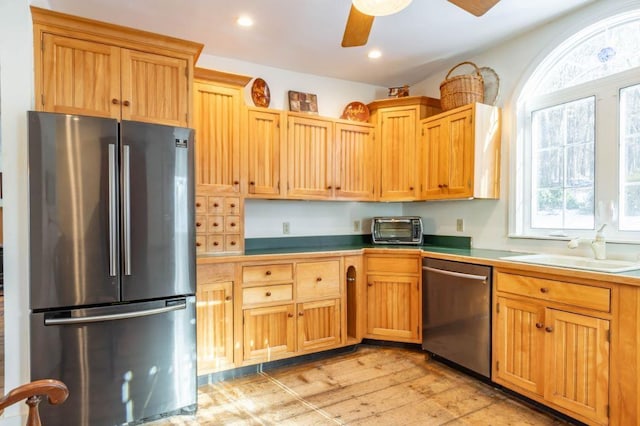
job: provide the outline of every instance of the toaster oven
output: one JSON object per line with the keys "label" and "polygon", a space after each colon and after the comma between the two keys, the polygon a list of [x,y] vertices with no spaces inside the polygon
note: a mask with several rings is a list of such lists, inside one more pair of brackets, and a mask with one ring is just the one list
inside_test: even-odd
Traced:
{"label": "toaster oven", "polygon": [[371,230],[373,242],[377,244],[409,244],[418,245],[422,243],[423,235],[422,221],[420,217],[414,216],[395,216],[393,217],[374,217],[372,221]]}

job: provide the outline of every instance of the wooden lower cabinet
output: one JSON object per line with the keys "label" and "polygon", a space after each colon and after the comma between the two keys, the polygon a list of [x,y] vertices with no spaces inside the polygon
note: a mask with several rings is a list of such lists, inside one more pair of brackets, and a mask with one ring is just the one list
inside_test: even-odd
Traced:
{"label": "wooden lower cabinet", "polygon": [[295,308],[293,304],[243,309],[243,328],[244,360],[253,360],[258,359],[264,362],[295,354]]}
{"label": "wooden lower cabinet", "polygon": [[366,293],[367,300],[366,329],[365,337],[377,339],[417,343],[421,342],[420,326],[421,322],[421,288],[420,283],[421,259],[419,255],[404,256],[396,255],[367,255],[365,259],[367,274],[366,278],[367,282]]}
{"label": "wooden lower cabinet", "polygon": [[[497,292],[494,320],[494,365],[493,378],[496,382],[589,424],[609,424],[609,419],[610,321],[608,314],[576,308],[573,312],[570,306],[557,303],[554,293],[556,289],[558,299],[566,299],[566,290],[559,281],[497,273],[496,278]],[[577,299],[576,303],[581,304],[581,298],[595,306],[602,305],[597,299],[585,295],[591,290],[610,292],[605,288],[566,283],[567,287],[583,287],[587,292],[573,294]],[[536,297],[522,297],[536,284],[541,284]],[[500,288],[510,290],[516,294],[501,293]]]}
{"label": "wooden lower cabinet", "polygon": [[306,352],[326,349],[338,346],[341,342],[341,299],[330,299],[325,300],[306,302],[298,304],[297,311],[297,323],[298,351],[302,351]]}
{"label": "wooden lower cabinet", "polygon": [[196,295],[196,317],[197,325],[196,329],[197,347],[197,367],[199,375],[206,374],[234,367],[233,330],[233,281],[232,268],[227,265],[198,265],[198,279]]}

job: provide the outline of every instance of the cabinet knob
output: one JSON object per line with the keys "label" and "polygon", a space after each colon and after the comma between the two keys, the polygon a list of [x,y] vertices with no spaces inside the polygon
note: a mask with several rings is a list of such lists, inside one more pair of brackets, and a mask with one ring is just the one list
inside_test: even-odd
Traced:
{"label": "cabinet knob", "polygon": [[322,281],[322,277],[317,277],[316,280],[318,282]]}
{"label": "cabinet knob", "polygon": [[196,207],[201,207],[201,203],[197,202],[196,203]]}
{"label": "cabinet knob", "polygon": [[128,100],[124,100],[126,101],[123,101],[123,105],[126,107],[130,106],[130,102]]}
{"label": "cabinet knob", "polygon": [[200,242],[196,242],[196,247],[200,247],[201,245],[201,243]]}
{"label": "cabinet knob", "polygon": [[218,203],[214,203],[213,206],[215,208],[216,208],[220,205]]}
{"label": "cabinet knob", "polygon": [[270,276],[272,274],[270,270],[268,270],[264,273],[268,276]]}
{"label": "cabinet knob", "polygon": [[216,240],[213,244],[214,246],[218,246],[219,244],[218,240],[217,242]]}
{"label": "cabinet knob", "polygon": [[267,291],[266,294],[267,297],[271,296],[272,293],[269,291]]}
{"label": "cabinet knob", "polygon": [[231,203],[230,206],[231,208],[235,208],[236,207],[235,203]]}
{"label": "cabinet knob", "polygon": [[200,227],[202,224],[200,222],[196,222],[196,227]]}
{"label": "cabinet knob", "polygon": [[235,227],[236,225],[233,221],[230,225],[231,227]]}
{"label": "cabinet knob", "polygon": [[293,313],[288,313],[288,317],[291,318],[294,316]]}
{"label": "cabinet knob", "polygon": [[341,191],[341,187],[339,186],[338,185],[335,189],[339,191],[340,189]]}
{"label": "cabinet knob", "polygon": [[111,102],[113,102],[111,103],[115,105],[119,104],[119,100],[115,98],[113,98]]}
{"label": "cabinet knob", "polygon": [[239,185],[239,181],[235,181],[234,180],[233,185]]}
{"label": "cabinet knob", "polygon": [[230,244],[231,246],[235,246],[236,244],[236,242],[235,241],[231,241]]}
{"label": "cabinet knob", "polygon": [[544,324],[539,322],[535,324],[536,328],[540,329],[544,327]]}
{"label": "cabinet knob", "polygon": [[219,224],[214,222],[213,225],[214,227],[218,227],[219,225]]}
{"label": "cabinet knob", "polygon": [[374,285],[371,283],[366,284],[370,287],[371,287]]}
{"label": "cabinet knob", "polygon": [[442,184],[438,184],[438,188],[443,188],[443,185]]}
{"label": "cabinet knob", "polygon": [[408,190],[413,191],[414,189],[414,187],[412,186],[408,188],[410,189]]}
{"label": "cabinet knob", "polygon": [[227,301],[229,301],[233,298],[230,296],[226,296],[225,299]]}
{"label": "cabinet knob", "polygon": [[330,190],[332,189],[332,186],[327,186],[327,189]]}
{"label": "cabinet knob", "polygon": [[255,182],[251,181],[250,180],[249,185],[253,186],[254,184],[255,186]]}
{"label": "cabinet knob", "polygon": [[304,317],[304,313],[302,310],[301,313],[300,311],[298,315],[302,317],[303,315]]}
{"label": "cabinet knob", "polygon": [[543,288],[545,287],[541,288],[540,287],[540,292],[543,293],[548,293],[549,289],[547,288]]}
{"label": "cabinet knob", "polygon": [[549,326],[545,328],[545,331],[549,332],[549,333],[553,331],[553,327]]}

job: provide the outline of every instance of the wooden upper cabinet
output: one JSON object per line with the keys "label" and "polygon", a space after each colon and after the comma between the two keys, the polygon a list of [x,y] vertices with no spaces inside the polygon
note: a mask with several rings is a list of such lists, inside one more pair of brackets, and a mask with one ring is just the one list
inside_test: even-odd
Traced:
{"label": "wooden upper cabinet", "polygon": [[240,88],[224,85],[220,83],[197,79],[194,85],[194,127],[196,131],[196,142],[195,167],[196,185],[203,185],[207,188],[196,187],[196,192],[201,194],[221,192],[228,193],[239,193],[241,189],[240,184],[240,121],[242,92]]}
{"label": "wooden upper cabinet", "polygon": [[43,84],[39,105],[44,111],[73,114],[97,116],[120,119],[120,49],[114,46],[50,34],[42,34],[42,73]]}
{"label": "wooden upper cabinet", "polygon": [[126,49],[121,49],[122,87],[122,118],[128,120],[153,122],[176,126],[187,126],[189,81],[187,69],[188,65],[187,61],[183,59]]}
{"label": "wooden upper cabinet", "polygon": [[374,155],[375,151],[374,140],[374,127],[367,124],[354,124],[335,122],[335,155],[336,161],[334,182],[335,190],[334,194],[336,198],[369,201],[375,199],[374,184]]}
{"label": "wooden upper cabinet", "polygon": [[376,186],[376,198],[382,201],[411,201],[417,199],[419,193],[417,167],[417,149],[420,120],[441,112],[439,99],[417,96],[393,99],[376,101],[367,105],[371,111],[370,122],[376,126],[376,152],[375,169],[378,173],[375,180]]}
{"label": "wooden upper cabinet", "polygon": [[288,153],[287,170],[288,177],[287,188],[287,198],[316,199],[327,199],[332,197],[334,186],[333,178],[334,174],[334,160],[333,121],[304,117],[298,115],[288,114],[287,119],[287,149]]}
{"label": "wooden upper cabinet", "polygon": [[468,198],[473,196],[473,163],[474,159],[473,144],[472,109],[467,109],[438,120],[427,120],[422,124],[421,165],[421,198],[426,199],[455,198]]}
{"label": "wooden upper cabinet", "polygon": [[420,199],[428,200],[435,199],[486,198],[494,199],[499,198],[500,148],[501,130],[500,111],[497,107],[474,103],[421,120],[421,133],[418,151],[420,178]]}
{"label": "wooden upper cabinet", "polygon": [[192,103],[191,87],[193,80],[193,66],[202,48],[202,44],[187,41],[60,13],[31,6],[34,32],[35,85],[37,97],[37,109],[42,111],[86,115],[141,121],[176,126],[191,126],[190,107]]}
{"label": "wooden upper cabinet", "polygon": [[285,154],[282,133],[283,112],[261,108],[247,108],[247,122],[245,127],[247,134],[246,139],[246,147],[243,151],[246,159],[244,168],[248,182],[247,196],[278,197],[281,193],[281,162]]}

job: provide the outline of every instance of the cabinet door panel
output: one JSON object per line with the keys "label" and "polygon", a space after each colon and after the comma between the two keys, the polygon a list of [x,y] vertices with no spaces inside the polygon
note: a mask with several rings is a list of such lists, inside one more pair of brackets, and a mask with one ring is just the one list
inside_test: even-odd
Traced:
{"label": "cabinet door panel", "polygon": [[609,344],[607,340],[609,321],[552,309],[546,309],[546,322],[547,328],[545,344],[548,357],[546,374],[545,399],[580,414],[603,423],[607,422],[608,387],[609,375]]}
{"label": "cabinet door panel", "polygon": [[130,50],[122,48],[122,118],[128,120],[152,122],[174,126],[187,126],[187,109],[188,90],[187,61],[182,59],[167,57],[160,55]]}
{"label": "cabinet door panel", "polygon": [[397,200],[415,200],[416,193],[415,189],[416,183],[415,173],[416,161],[417,112],[415,108],[405,110],[381,112],[381,133],[380,195],[381,199],[390,201]]}
{"label": "cabinet door panel", "polygon": [[372,127],[336,123],[335,127],[336,165],[335,169],[336,177],[335,185],[336,189],[335,194],[337,198],[348,198],[352,200],[374,200],[374,141],[373,137],[374,131]]}
{"label": "cabinet door panel", "polygon": [[73,114],[99,116],[120,119],[120,48],[93,42],[83,41],[71,38],[45,34],[43,38],[43,92],[43,111]]}
{"label": "cabinet door panel", "polygon": [[308,119],[297,117],[288,117],[288,162],[287,166],[288,172],[287,197],[292,198],[307,198],[324,199],[331,198],[333,193],[333,184],[332,180],[334,159],[333,154],[332,123],[328,121]]}
{"label": "cabinet door panel", "polygon": [[340,311],[340,299],[331,300],[326,300],[302,303],[298,305],[298,322],[297,326],[298,340],[298,350],[303,351],[316,351],[322,349],[327,349],[339,345],[341,341],[340,324],[341,324]]}
{"label": "cabinet door panel", "polygon": [[215,283],[198,284],[196,293],[197,337],[197,357],[199,374],[204,374],[233,366],[233,319],[232,282],[219,282]]}
{"label": "cabinet door panel", "polygon": [[295,350],[295,331],[294,304],[243,310],[244,322],[244,360],[260,359],[266,361],[293,354]]}
{"label": "cabinet door panel", "polygon": [[450,162],[448,169],[448,175],[447,192],[449,197],[456,198],[469,197],[473,195],[472,181],[473,173],[473,129],[471,125],[472,110],[470,109],[453,115],[448,119],[449,151]]}
{"label": "cabinet door panel", "polygon": [[240,177],[239,171],[240,159],[239,146],[240,116],[240,93],[238,89],[224,87],[200,82],[196,82],[194,86],[194,125],[196,132],[195,176],[196,184],[206,185],[208,191],[234,193],[240,191],[239,181]]}
{"label": "cabinet door panel", "polygon": [[403,339],[418,339],[419,304],[418,277],[368,275],[367,292],[367,334],[376,335],[384,338],[395,337]]}
{"label": "cabinet door panel", "polygon": [[498,300],[499,310],[496,315],[497,336],[494,356],[497,363],[497,374],[498,378],[540,395],[543,395],[543,382],[544,328],[544,308],[538,304],[522,302],[499,297]]}
{"label": "cabinet door panel", "polygon": [[443,183],[447,182],[448,171],[450,167],[449,163],[450,159],[447,153],[447,128],[443,120],[425,122],[422,127],[422,131],[423,135],[421,147],[421,171],[422,175],[421,184],[421,198],[441,198],[444,193]]}
{"label": "cabinet door panel", "polygon": [[247,151],[248,161],[248,193],[252,195],[280,195],[280,167],[281,155],[280,122],[281,112],[250,110],[248,112],[248,147]]}

